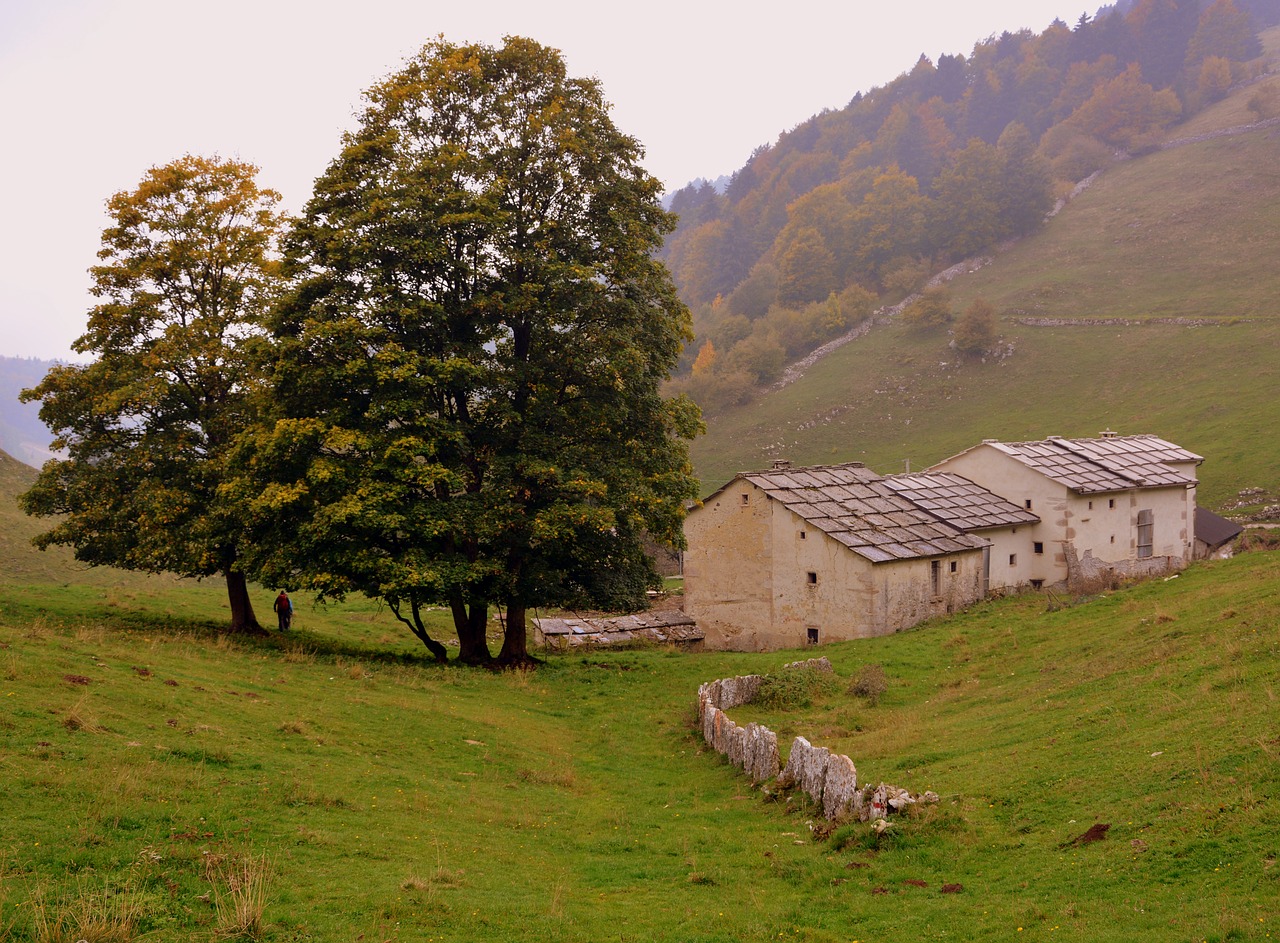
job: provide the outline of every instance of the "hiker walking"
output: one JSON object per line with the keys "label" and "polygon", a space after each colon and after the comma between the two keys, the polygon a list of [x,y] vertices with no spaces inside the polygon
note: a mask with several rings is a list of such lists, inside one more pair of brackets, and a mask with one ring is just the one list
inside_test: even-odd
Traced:
{"label": "hiker walking", "polygon": [[279,594],[274,601],[273,608],[277,615],[278,619],[278,626],[281,631],[287,631],[290,627],[291,620],[293,609],[292,603],[286,591],[281,590]]}

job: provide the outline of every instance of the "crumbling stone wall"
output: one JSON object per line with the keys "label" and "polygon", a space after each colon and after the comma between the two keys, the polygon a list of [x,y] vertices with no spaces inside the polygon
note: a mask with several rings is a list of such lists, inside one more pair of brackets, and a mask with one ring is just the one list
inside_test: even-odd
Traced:
{"label": "crumbling stone wall", "polygon": [[1129,579],[1143,579],[1178,572],[1185,567],[1185,561],[1178,557],[1168,556],[1157,556],[1141,559],[1106,561],[1095,558],[1088,548],[1081,557],[1070,541],[1064,543],[1063,550],[1068,573],[1067,588],[1069,592],[1087,594],[1115,588],[1122,582]]}
{"label": "crumbling stone wall", "polygon": [[[753,702],[758,695],[763,679],[759,674],[717,680],[701,685],[698,694],[698,718],[704,740],[757,783],[772,781],[777,788],[797,788],[804,792],[828,820],[855,818],[863,820],[881,819],[894,812],[900,812],[916,801],[937,801],[937,796],[929,791],[920,797],[884,783],[859,789],[855,764],[849,757],[811,744],[805,737],[797,737],[792,744],[785,767],[781,768],[777,735],[766,727],[752,722],[739,727],[724,711]],[[784,665],[783,671],[802,669],[833,672],[829,659],[822,657]]]}

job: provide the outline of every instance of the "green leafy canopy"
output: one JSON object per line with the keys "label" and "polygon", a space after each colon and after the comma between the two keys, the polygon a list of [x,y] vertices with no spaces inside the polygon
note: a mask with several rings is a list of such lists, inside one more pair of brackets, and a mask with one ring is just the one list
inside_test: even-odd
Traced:
{"label": "green leafy canopy", "polygon": [[655,252],[673,220],[659,206],[660,184],[640,167],[641,146],[614,126],[598,82],[568,77],[560,54],[527,39],[509,38],[501,48],[434,41],[367,94],[368,106],[288,238],[287,263],[293,286],[274,315],[276,423],[245,444],[245,487],[261,531],[254,562],[267,575],[296,578],[327,595],[358,591],[386,599],[430,646],[417,613],[424,604],[450,605],[466,660],[489,660],[483,629],[492,604],[506,609],[505,661],[526,658],[524,612],[539,605],[638,605],[654,573],[639,544],[644,535],[678,545],[684,503],[697,495],[686,446],[701,424],[692,403],[663,398],[660,388],[690,336],[690,320]]}
{"label": "green leafy canopy", "polygon": [[136,190],[117,193],[106,204],[112,223],[103,233],[98,265],[91,269],[96,304],[74,349],[93,358],[88,363],[59,365],[22,398],[42,401],[41,418],[56,434],[54,448],[67,450],[67,458],[49,462],[21,501],[28,514],[60,517],[52,528],[37,538],[38,546],[70,545],[82,562],[197,577],[227,575],[235,626],[256,626],[244,589],[238,509],[220,499],[231,443],[256,414],[253,346],[261,340],[260,323],[277,278],[276,239],[282,220],[275,208],[280,196],[255,184],[256,167],[236,161],[188,156],[149,171]]}

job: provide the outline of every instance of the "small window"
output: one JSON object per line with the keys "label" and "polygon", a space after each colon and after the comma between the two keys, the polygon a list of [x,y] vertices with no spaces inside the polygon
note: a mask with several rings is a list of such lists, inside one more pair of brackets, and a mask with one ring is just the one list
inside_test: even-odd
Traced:
{"label": "small window", "polygon": [[1042,542],[1033,542],[1033,550],[1035,554],[1043,554],[1044,550],[1044,546]]}
{"label": "small window", "polygon": [[817,645],[819,640],[819,629],[816,627],[807,627],[807,643]]}
{"label": "small window", "polygon": [[1017,566],[1017,554],[1015,553],[1009,555],[1009,566]]}
{"label": "small window", "polygon": [[799,539],[803,540],[807,540],[807,533],[803,530],[799,532]]}
{"label": "small window", "polygon": [[1043,579],[1030,579],[1030,584],[1033,589],[1038,590],[1042,589],[1044,583]]}
{"label": "small window", "polygon": [[950,561],[950,573],[956,573],[958,569],[958,563],[955,561]]}
{"label": "small window", "polygon": [[941,595],[941,561],[935,560],[931,562],[930,568],[932,592],[935,597]]}
{"label": "small window", "polygon": [[1115,507],[1115,499],[1109,499],[1108,504],[1109,509],[1114,509]]}
{"label": "small window", "polygon": [[813,571],[809,571],[806,576],[808,584],[812,585],[816,585],[818,581],[818,577],[817,573]]}
{"label": "small window", "polygon": [[1032,499],[1027,498],[1029,499],[1025,499],[1025,509],[1032,509]]}
{"label": "small window", "polygon": [[745,506],[749,504],[749,493],[741,493],[741,504]]}
{"label": "small window", "polygon": [[1088,500],[1087,504],[1088,510],[1093,510],[1093,502]]}
{"label": "small window", "polygon": [[1115,536],[1111,535],[1110,539],[1110,543],[1113,544],[1116,542]]}

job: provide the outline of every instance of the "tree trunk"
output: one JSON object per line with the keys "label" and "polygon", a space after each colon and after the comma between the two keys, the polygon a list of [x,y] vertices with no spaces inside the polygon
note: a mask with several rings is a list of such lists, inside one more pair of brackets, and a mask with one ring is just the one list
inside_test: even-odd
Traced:
{"label": "tree trunk", "polygon": [[443,645],[430,637],[421,618],[420,607],[416,599],[412,599],[411,604],[412,614],[414,623],[413,630],[439,663],[447,663],[447,650]]}
{"label": "tree trunk", "polygon": [[469,608],[461,596],[454,596],[450,603],[459,640],[459,662],[475,665],[486,665],[492,663],[492,655],[488,647],[486,635],[488,604],[478,601],[472,601]]}
{"label": "tree trunk", "polygon": [[527,667],[536,664],[537,660],[530,656],[527,647],[526,610],[523,605],[509,604],[502,648],[498,657],[498,663],[504,667]]}
{"label": "tree trunk", "polygon": [[249,594],[245,575],[241,572],[229,570],[225,574],[232,619],[231,629],[238,632],[261,631],[261,627],[256,619]]}

